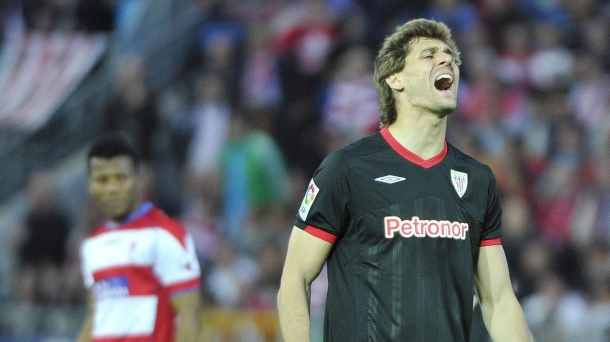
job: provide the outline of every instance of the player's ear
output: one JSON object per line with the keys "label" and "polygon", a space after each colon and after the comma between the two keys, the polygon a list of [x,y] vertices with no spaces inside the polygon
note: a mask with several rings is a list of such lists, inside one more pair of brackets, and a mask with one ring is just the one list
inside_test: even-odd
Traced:
{"label": "player's ear", "polygon": [[386,77],[385,81],[390,87],[391,88],[395,90],[400,91],[404,89],[404,85],[401,80],[397,74],[392,74],[387,77]]}

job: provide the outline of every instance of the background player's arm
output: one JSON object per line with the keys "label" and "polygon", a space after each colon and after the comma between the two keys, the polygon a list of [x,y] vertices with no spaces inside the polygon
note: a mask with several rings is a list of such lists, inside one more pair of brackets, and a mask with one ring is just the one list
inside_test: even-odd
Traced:
{"label": "background player's arm", "polygon": [[166,228],[158,230],[159,236],[157,246],[157,257],[153,267],[156,274],[161,284],[167,288],[170,294],[170,301],[177,315],[176,337],[175,342],[195,342],[198,336],[200,321],[200,309],[201,305],[199,292],[200,282],[200,269],[193,240],[186,230],[180,225],[169,222]]}
{"label": "background player's arm", "polygon": [[477,269],[476,282],[476,291],[478,299],[481,304],[484,322],[494,342],[509,341],[530,341],[530,334],[524,316],[523,311],[514,294],[511,283],[506,259],[504,251],[501,245],[481,247]]}
{"label": "background player's arm", "polygon": [[333,245],[294,226],[290,239],[278,296],[278,306],[281,330],[285,342],[310,341],[309,293],[311,284],[321,271]]}
{"label": "background player's arm", "polygon": [[198,291],[190,291],[177,294],[171,296],[171,302],[178,316],[178,323],[176,333],[176,342],[195,342],[198,336],[200,319],[200,297]]}
{"label": "background player's arm", "polygon": [[82,327],[78,337],[77,342],[87,342],[91,341],[91,336],[93,324],[94,304],[94,299],[92,291],[88,291],[87,306],[88,310],[86,319]]}

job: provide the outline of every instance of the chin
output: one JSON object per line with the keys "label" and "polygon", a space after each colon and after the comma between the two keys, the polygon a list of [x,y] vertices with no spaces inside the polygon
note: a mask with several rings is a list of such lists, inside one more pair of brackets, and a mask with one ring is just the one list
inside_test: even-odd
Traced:
{"label": "chin", "polygon": [[129,213],[124,211],[110,211],[106,213],[108,218],[112,221],[117,222],[121,222],[128,217]]}
{"label": "chin", "polygon": [[430,107],[431,111],[437,114],[442,117],[446,116],[452,113],[456,110],[457,106],[457,101],[453,100],[455,99],[451,99],[445,98],[447,99],[439,100],[435,101],[434,106]]}
{"label": "chin", "polygon": [[457,106],[446,106],[438,109],[437,112],[439,115],[439,116],[443,117],[447,116],[455,111],[456,107]]}
{"label": "chin", "polygon": [[111,217],[109,217],[110,220],[117,223],[121,223],[122,222],[126,219],[127,219],[128,215],[114,215]]}

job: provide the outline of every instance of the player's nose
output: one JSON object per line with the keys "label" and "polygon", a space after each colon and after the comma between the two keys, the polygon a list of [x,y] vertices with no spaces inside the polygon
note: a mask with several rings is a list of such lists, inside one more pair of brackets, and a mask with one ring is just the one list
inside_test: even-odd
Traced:
{"label": "player's nose", "polygon": [[439,64],[442,65],[451,65],[453,61],[454,58],[452,54],[444,52],[443,52],[439,54]]}

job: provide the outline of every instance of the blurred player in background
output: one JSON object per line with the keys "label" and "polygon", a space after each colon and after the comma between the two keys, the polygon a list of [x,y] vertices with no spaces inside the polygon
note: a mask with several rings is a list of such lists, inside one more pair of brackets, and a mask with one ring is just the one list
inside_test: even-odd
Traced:
{"label": "blurred player in background", "polygon": [[501,209],[496,181],[491,169],[459,151],[445,140],[447,117],[456,109],[459,78],[460,53],[447,26],[435,21],[417,19],[400,26],[384,43],[376,59],[374,81],[381,99],[381,131],[331,153],[314,174],[297,215],[288,248],[278,299],[281,329],[286,342],[310,341],[310,322],[308,308],[309,287],[327,261],[328,267],[328,290],[325,317],[324,341],[469,341],[475,291],[481,306],[485,324],[494,341],[530,341],[528,328],[521,308],[514,294],[501,241]]}
{"label": "blurred player in background", "polygon": [[199,289],[200,285],[200,271],[192,239],[182,226],[150,202],[142,202],[140,195],[142,180],[139,172],[140,160],[137,153],[127,140],[117,134],[110,134],[101,138],[93,144],[88,153],[88,175],[89,193],[108,219],[83,242],[81,249],[83,279],[89,291],[89,314],[79,336],[79,341],[132,341],[179,342],[196,341],[198,332],[200,305]]}

